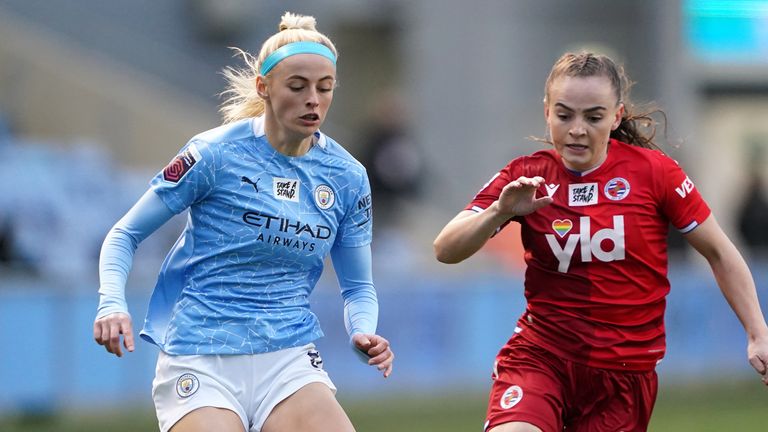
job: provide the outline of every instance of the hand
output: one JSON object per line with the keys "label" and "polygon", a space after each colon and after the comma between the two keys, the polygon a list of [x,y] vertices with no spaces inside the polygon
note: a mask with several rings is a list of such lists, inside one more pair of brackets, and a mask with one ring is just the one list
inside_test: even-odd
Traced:
{"label": "hand", "polygon": [[367,362],[370,365],[376,366],[378,370],[383,371],[383,376],[386,378],[391,374],[395,355],[391,350],[389,342],[383,337],[376,335],[356,333],[352,337],[352,341],[353,347],[369,356]]}
{"label": "hand", "polygon": [[748,354],[749,362],[754,369],[761,375],[761,381],[768,387],[768,340],[762,340],[749,343],[748,348]]}
{"label": "hand", "polygon": [[499,212],[503,214],[509,214],[519,216],[524,216],[532,213],[543,207],[552,203],[553,199],[547,195],[536,199],[535,195],[536,191],[545,181],[542,177],[536,176],[532,178],[522,176],[517,179],[507,184],[501,191],[498,201]]}
{"label": "hand", "polygon": [[95,320],[94,325],[94,339],[99,345],[103,345],[108,352],[114,354],[120,358],[123,354],[120,345],[120,335],[123,335],[123,346],[130,352],[134,352],[134,342],[131,317],[127,314],[118,312],[104,316]]}

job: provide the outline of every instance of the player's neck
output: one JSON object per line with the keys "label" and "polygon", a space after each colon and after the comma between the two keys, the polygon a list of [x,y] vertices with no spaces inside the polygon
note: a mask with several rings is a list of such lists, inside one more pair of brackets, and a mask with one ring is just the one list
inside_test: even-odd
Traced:
{"label": "player's neck", "polygon": [[265,120],[265,134],[270,145],[278,152],[284,155],[294,157],[302,156],[308,152],[312,146],[313,142],[313,136],[302,136],[291,133],[271,122]]}

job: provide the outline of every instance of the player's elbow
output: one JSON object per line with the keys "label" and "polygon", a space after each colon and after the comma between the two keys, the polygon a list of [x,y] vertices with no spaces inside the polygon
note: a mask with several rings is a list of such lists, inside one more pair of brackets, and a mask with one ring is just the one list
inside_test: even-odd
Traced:
{"label": "player's elbow", "polygon": [[440,262],[446,264],[455,264],[461,262],[465,258],[455,253],[452,248],[448,247],[438,238],[433,243],[433,248],[435,255],[436,259]]}

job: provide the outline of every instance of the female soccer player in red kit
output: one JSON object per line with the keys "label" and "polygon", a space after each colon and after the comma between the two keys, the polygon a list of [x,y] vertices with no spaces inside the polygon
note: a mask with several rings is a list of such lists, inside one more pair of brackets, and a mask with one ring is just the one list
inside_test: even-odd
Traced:
{"label": "female soccer player in red kit", "polygon": [[488,182],[465,209],[445,226],[433,243],[438,261],[455,264],[475,254],[487,240],[511,221],[520,222],[526,263],[525,288],[527,306],[512,337],[496,357],[485,430],[495,432],[528,431],[585,431],[593,432],[646,431],[657,394],[656,365],[665,354],[664,310],[670,287],[667,275],[667,237],[669,224],[681,232],[690,244],[708,260],[717,283],[747,332],[747,359],[768,386],[768,327],[759,305],[753,278],[743,258],[722,230],[688,175],[638,128],[636,122],[649,120],[647,114],[635,115],[628,100],[628,80],[623,70],[607,57],[589,53],[565,54],[555,63],[545,85],[544,111],[553,148],[514,159]]}

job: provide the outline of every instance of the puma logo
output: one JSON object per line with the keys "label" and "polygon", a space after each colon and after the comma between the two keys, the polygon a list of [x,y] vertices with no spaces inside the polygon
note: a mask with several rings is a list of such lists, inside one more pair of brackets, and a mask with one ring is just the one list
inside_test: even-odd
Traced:
{"label": "puma logo", "polygon": [[259,180],[259,178],[256,179],[256,182],[254,182],[247,177],[246,176],[242,176],[241,179],[242,182],[247,183],[252,185],[256,191],[257,192],[259,192],[258,186],[257,184]]}

